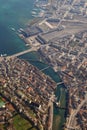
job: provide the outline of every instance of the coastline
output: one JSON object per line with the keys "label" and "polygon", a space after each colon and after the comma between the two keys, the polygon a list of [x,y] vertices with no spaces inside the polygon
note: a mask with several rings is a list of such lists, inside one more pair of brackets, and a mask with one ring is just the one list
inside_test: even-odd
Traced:
{"label": "coastline", "polygon": [[[52,129],[53,122],[52,124],[53,120],[53,114],[54,116],[53,109],[53,102],[50,107],[50,111],[49,115],[51,115],[51,122],[49,130],[51,128]],[[19,36],[25,43],[26,47],[28,45],[28,47],[30,47],[29,42],[30,41],[26,41],[28,40],[24,38],[20,36]],[[52,110],[52,114],[51,112]],[[33,22],[34,22],[34,21],[33,20]],[[31,22],[31,24],[32,24],[32,23]],[[28,43],[28,44],[27,44],[27,43]]]}
{"label": "coastline", "polygon": [[[10,12],[7,10],[5,15],[6,20],[1,17],[1,45],[1,57],[6,57],[8,54],[7,58],[17,57],[25,60],[31,62],[29,63],[38,68],[43,73],[50,76],[57,84],[56,88],[49,91],[51,96],[48,95],[46,107],[48,107],[46,114],[47,117],[41,118],[42,124],[40,130],[56,130],[73,129],[79,127],[79,129],[87,127],[85,122],[86,118],[84,115],[86,111],[80,111],[81,108],[80,105],[85,109],[86,107],[84,101],[86,93],[86,77],[87,75],[86,70],[87,62],[86,58],[87,58],[86,52],[87,52],[86,48],[87,38],[87,25],[86,27],[87,21],[87,14],[84,6],[86,1],[83,2],[83,6],[80,0],[77,4],[79,11],[76,11],[76,1],[69,2],[64,2],[62,9],[58,7],[60,7],[60,0],[57,7],[54,5],[56,5],[53,1],[49,1],[49,7],[46,3],[44,7],[44,0],[39,2],[43,2],[38,4],[39,0],[34,0],[38,2],[37,3],[37,9],[41,8],[41,10],[38,16],[35,10],[36,6],[31,13],[31,18],[27,16],[28,10],[26,13],[22,7],[21,12],[16,10],[19,14],[20,21],[14,21],[18,19],[13,14],[14,18],[9,17]],[[23,4],[23,7],[30,10],[31,8],[31,2],[28,6],[28,2],[22,3],[23,1],[17,0],[21,3],[19,5]],[[44,90],[41,83],[42,89],[38,88],[38,92],[43,89],[40,94],[43,98],[43,90]],[[52,91],[55,95],[55,100],[52,99]],[[47,87],[46,85],[46,90],[49,90],[49,81]],[[23,26],[24,22],[28,21],[27,22],[26,26]],[[2,37],[3,33],[5,38],[3,42]],[[15,33],[13,32],[18,29],[16,28],[21,28]],[[36,21],[33,17],[37,15]],[[72,113],[76,108],[77,112]],[[24,11],[24,16],[23,18],[22,11]],[[81,22],[79,22],[79,17],[80,15]],[[30,23],[29,21],[32,17],[32,21]],[[55,107],[55,101],[58,104]],[[21,25],[24,29],[22,31]],[[37,116],[37,120],[40,121],[38,117]],[[80,119],[80,117],[81,116],[84,118]],[[40,15],[41,11],[43,15]],[[9,23],[13,21],[13,24]],[[6,22],[6,28],[4,22]],[[36,75],[35,79],[38,79]],[[12,9],[10,8],[6,7],[8,9]],[[25,65],[24,72],[26,68]],[[80,87],[82,89],[77,89]],[[32,113],[29,111],[30,115]],[[7,4],[2,2],[0,3]],[[10,2],[7,3],[10,5]],[[66,7],[69,6],[69,9]],[[10,22],[8,23],[9,18]],[[45,110],[45,107],[42,109]],[[74,12],[74,8],[76,12]],[[59,84],[59,80],[61,81]],[[41,102],[43,101],[41,98]],[[73,10],[71,11],[72,7]],[[2,4],[1,7],[2,9]],[[12,43],[11,41],[12,38]],[[13,9],[14,12],[14,8]],[[47,97],[47,93],[46,94]]]}
{"label": "coastline", "polygon": [[0,54],[4,54],[11,55],[19,52],[22,51],[26,50],[27,48],[24,43],[18,36],[14,30],[14,29],[17,30],[22,27],[25,27],[27,24],[28,23],[33,19],[31,12],[30,12],[33,8],[34,0],[30,0],[26,2],[27,1],[15,0],[17,1],[13,0],[8,0],[10,1],[0,1]]}
{"label": "coastline", "polygon": [[[48,124],[51,124],[46,126],[48,126],[47,130],[52,130],[53,128],[55,126],[53,125],[53,121],[55,117],[54,115],[55,112],[54,112],[55,110],[54,110],[54,106],[52,102],[51,105],[49,106],[49,117],[47,122],[48,122]],[[65,121],[64,120],[65,119],[64,114],[65,112],[63,112],[63,114],[61,113],[62,112],[60,109],[61,112],[57,112],[58,119],[60,117],[60,121],[59,121],[59,124],[58,127],[55,130],[59,129],[62,130],[62,125],[64,124]],[[29,40],[27,40],[27,38],[23,36],[23,34],[18,34],[19,37],[25,42],[25,45],[28,45],[31,48],[32,47],[32,43],[29,42]],[[63,117],[64,118],[63,121],[61,121],[62,118],[61,117]],[[43,59],[43,56],[40,55],[40,56]],[[34,66],[36,66],[37,67],[37,65],[35,63]],[[31,24],[32,24],[32,21],[31,21]],[[53,68],[53,71],[55,72]],[[59,95],[56,96],[59,97]],[[56,111],[59,111],[58,109]],[[38,53],[38,51],[36,51]],[[58,85],[57,87],[59,87]],[[64,98],[65,98],[65,95]],[[26,54],[25,54],[26,55]],[[32,58],[31,59],[32,59]],[[32,62],[33,62],[33,61]],[[31,64],[32,64],[32,63]],[[48,70],[48,69],[47,70]],[[47,74],[48,75],[48,74]],[[52,76],[51,77],[52,77]],[[58,82],[58,81],[57,82]],[[61,86],[61,85],[60,85]],[[63,87],[63,86],[62,87]],[[64,103],[65,104],[65,103]],[[50,122],[50,123],[49,123]],[[61,125],[60,125],[61,124]]]}

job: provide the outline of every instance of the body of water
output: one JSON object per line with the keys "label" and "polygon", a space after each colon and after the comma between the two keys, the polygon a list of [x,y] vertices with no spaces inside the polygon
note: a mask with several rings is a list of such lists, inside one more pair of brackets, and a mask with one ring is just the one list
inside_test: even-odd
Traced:
{"label": "body of water", "polygon": [[[24,59],[28,61],[33,65],[37,67],[37,68],[41,70],[42,69],[46,68],[48,66],[45,62],[41,61],[40,55],[36,52],[30,52],[32,53],[28,53],[19,57],[19,58]],[[63,126],[65,122],[65,110],[63,109],[59,109],[54,106],[54,110],[53,125],[53,130],[63,130]],[[60,99],[61,104],[60,102],[61,107],[66,107],[66,95],[65,86],[63,85],[59,85],[56,89],[55,94],[59,102]],[[54,71],[50,66],[49,68],[43,71],[46,75],[50,76],[56,83],[61,82],[61,79],[59,75],[57,74],[59,73],[54,72]],[[62,88],[62,92],[61,90]]]}
{"label": "body of water", "polygon": [[18,52],[27,49],[27,48],[22,40],[18,37],[16,33],[12,28],[16,28],[14,29],[17,30],[21,27],[25,27],[33,17],[32,18],[31,11],[33,8],[33,6],[34,0],[0,0],[0,54],[5,54],[3,53],[10,55]]}
{"label": "body of water", "polygon": [[[25,27],[33,17],[32,18],[31,11],[33,8],[33,4],[35,0],[0,0],[0,54],[4,54],[11,55],[13,54],[24,50],[27,49],[24,42],[17,36],[16,31],[14,31],[14,29],[17,30],[20,28]],[[63,124],[65,119],[64,116],[64,110],[60,110],[54,109],[54,121],[53,130],[62,130],[62,124]],[[49,65],[46,64],[41,62],[37,62],[38,58],[39,60],[39,55],[34,52],[19,57],[27,60],[32,64],[40,69],[42,69]],[[44,70],[44,73],[52,77],[52,79],[58,82],[61,80],[58,74],[54,72],[52,68],[48,68],[50,69]],[[56,91],[56,95],[60,98],[60,88],[64,86],[59,86]],[[65,92],[64,90],[64,96],[63,94],[62,98],[65,99]],[[65,101],[62,103],[65,104]]]}

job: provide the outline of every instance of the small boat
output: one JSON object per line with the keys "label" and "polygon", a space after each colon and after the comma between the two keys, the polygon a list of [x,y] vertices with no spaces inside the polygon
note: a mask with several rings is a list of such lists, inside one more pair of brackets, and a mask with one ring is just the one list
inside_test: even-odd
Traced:
{"label": "small boat", "polygon": [[3,57],[7,56],[7,54],[1,54],[1,57]]}
{"label": "small boat", "polygon": [[18,31],[20,33],[22,33],[24,31],[21,27]]}
{"label": "small boat", "polygon": [[31,15],[34,17],[38,17],[38,15]]}
{"label": "small boat", "polygon": [[15,31],[15,28],[11,27],[11,30],[14,31]]}
{"label": "small boat", "polygon": [[35,8],[34,7],[33,11],[37,11],[39,9]]}
{"label": "small boat", "polygon": [[33,14],[38,14],[34,11],[30,12]]}

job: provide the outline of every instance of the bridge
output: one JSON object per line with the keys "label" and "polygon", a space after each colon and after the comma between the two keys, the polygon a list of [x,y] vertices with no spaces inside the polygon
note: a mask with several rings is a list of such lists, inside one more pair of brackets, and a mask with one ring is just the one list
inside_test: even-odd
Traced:
{"label": "bridge", "polygon": [[44,68],[39,71],[43,71],[49,68],[51,66],[48,66]]}
{"label": "bridge", "polygon": [[57,85],[65,84],[64,83],[64,82],[58,82]]}
{"label": "bridge", "polygon": [[40,47],[38,46],[36,47],[31,47],[30,49],[17,53],[10,56],[6,56],[9,58],[12,58],[20,56],[33,51],[37,51]]}

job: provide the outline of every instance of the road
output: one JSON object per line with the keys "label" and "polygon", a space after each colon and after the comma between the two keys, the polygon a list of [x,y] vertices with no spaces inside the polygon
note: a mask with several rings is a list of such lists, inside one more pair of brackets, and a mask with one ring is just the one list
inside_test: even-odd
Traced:
{"label": "road", "polygon": [[[65,12],[62,18],[58,24],[57,26],[58,28],[64,19],[66,17],[73,6],[74,4],[77,0],[73,0],[73,1],[71,5],[72,6],[69,6],[68,10]],[[67,1],[65,0],[64,4],[63,3],[63,7],[65,3]]]}
{"label": "road", "polygon": [[[40,48],[44,46],[45,46],[45,45],[40,45],[36,46],[31,46],[31,48],[21,52],[14,54],[10,56],[7,56],[7,58],[12,58],[20,56],[33,51],[36,51]],[[47,45],[48,45],[50,44],[46,44],[47,47]]]}
{"label": "road", "polygon": [[52,130],[53,120],[53,102],[51,101],[49,101],[49,114],[48,125],[49,123],[47,130]]}
{"label": "road", "polygon": [[54,94],[52,94],[49,100],[48,107],[49,105],[49,114],[48,123],[49,125],[48,124],[47,130],[52,130],[53,122],[53,103],[55,98]]}
{"label": "road", "polygon": [[87,102],[87,94],[85,97],[85,100],[82,101],[76,110],[73,110],[72,114],[70,115],[68,124],[67,125],[67,129],[70,130],[75,128],[75,123],[74,125],[75,121],[75,117],[80,110],[83,105]]}

